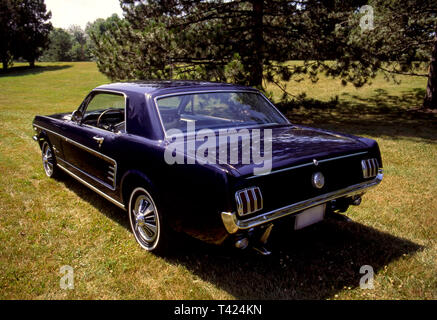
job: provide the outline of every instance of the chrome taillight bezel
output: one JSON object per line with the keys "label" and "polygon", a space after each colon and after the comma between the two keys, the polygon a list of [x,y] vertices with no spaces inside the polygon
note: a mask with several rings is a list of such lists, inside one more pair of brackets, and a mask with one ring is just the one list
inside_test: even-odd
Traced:
{"label": "chrome taillight bezel", "polygon": [[361,163],[363,178],[368,179],[366,178],[371,178],[376,177],[379,171],[379,164],[377,159],[376,158],[372,158],[370,159],[362,160]]}
{"label": "chrome taillight bezel", "polygon": [[259,187],[251,187],[244,189],[240,190],[235,193],[235,198],[237,206],[237,212],[239,216],[245,216],[259,211],[263,209],[263,199],[261,191]]}

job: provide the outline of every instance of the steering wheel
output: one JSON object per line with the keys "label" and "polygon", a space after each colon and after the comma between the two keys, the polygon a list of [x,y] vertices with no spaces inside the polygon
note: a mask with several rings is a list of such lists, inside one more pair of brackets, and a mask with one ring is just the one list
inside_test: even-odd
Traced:
{"label": "steering wheel", "polygon": [[109,108],[105,110],[99,115],[99,116],[97,120],[96,125],[98,127],[100,127],[100,122],[103,116],[110,111],[115,111],[121,113],[125,112],[124,111],[123,109]]}

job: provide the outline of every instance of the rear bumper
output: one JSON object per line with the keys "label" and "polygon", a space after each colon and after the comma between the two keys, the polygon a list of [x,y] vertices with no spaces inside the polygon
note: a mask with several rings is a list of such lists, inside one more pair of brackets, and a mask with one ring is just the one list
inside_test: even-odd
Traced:
{"label": "rear bumper", "polygon": [[366,191],[378,185],[382,181],[383,177],[382,169],[381,171],[380,169],[378,175],[372,180],[353,185],[346,188],[325,194],[303,201],[296,203],[274,210],[262,214],[248,219],[240,220],[235,212],[222,212],[221,215],[223,223],[228,233],[233,234],[241,230],[245,230],[262,225],[292,214],[339,198],[362,194]]}

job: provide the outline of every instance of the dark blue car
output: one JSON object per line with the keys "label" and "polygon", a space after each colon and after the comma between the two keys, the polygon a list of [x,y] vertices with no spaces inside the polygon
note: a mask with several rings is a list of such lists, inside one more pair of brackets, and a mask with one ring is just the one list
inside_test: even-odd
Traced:
{"label": "dark blue car", "polygon": [[35,117],[33,124],[35,132],[34,139],[40,144],[45,173],[50,177],[64,171],[128,213],[133,233],[139,244],[148,251],[163,252],[171,246],[173,232],[182,232],[211,243],[219,244],[228,241],[240,249],[252,245],[264,254],[268,253],[264,247],[274,224],[289,225],[290,230],[297,230],[320,221],[329,213],[346,211],[349,205],[359,205],[362,194],[382,181],[382,161],[377,143],[373,140],[291,124],[264,95],[254,88],[220,83],[181,81],[115,83],[94,88],[75,112]]}

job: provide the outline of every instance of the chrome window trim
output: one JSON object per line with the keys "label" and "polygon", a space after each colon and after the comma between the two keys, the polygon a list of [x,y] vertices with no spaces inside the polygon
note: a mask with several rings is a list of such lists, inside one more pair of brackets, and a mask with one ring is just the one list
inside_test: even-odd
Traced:
{"label": "chrome window trim", "polygon": [[264,213],[251,218],[240,220],[235,212],[222,212],[221,215],[223,224],[229,234],[233,234],[240,230],[245,230],[265,224],[271,223],[271,221],[296,213],[300,212],[304,210],[339,198],[362,194],[368,190],[378,185],[383,180],[383,171],[380,169],[378,174],[374,179],[357,184],[335,191],[302,201]]}
{"label": "chrome window trim", "polygon": [[118,201],[114,199],[102,191],[98,189],[81,178],[66,168],[59,164],[57,164],[57,166],[74,178],[100,195],[111,202],[119,207],[124,210],[126,210],[125,205]]}
{"label": "chrome window trim", "polygon": [[[127,110],[128,98],[127,94],[121,91],[105,89],[100,89],[96,88],[91,91],[91,93],[98,92],[120,94],[118,95],[123,95],[125,99],[124,113],[125,131],[127,133],[128,133],[127,124],[127,120],[126,122],[127,116]],[[101,130],[106,131],[104,132],[109,132],[113,133],[113,132],[96,127],[84,124],[84,125]],[[90,101],[88,101],[88,103],[83,108],[87,109],[86,108],[88,105]]]}
{"label": "chrome window trim", "polygon": [[[281,172],[292,170],[303,167],[309,166],[313,166],[315,165],[313,161],[306,163],[286,168],[275,170],[263,176],[269,175]],[[318,164],[335,160],[366,154],[369,152],[365,151],[364,152],[360,152],[331,158],[321,160],[317,160]],[[253,179],[258,177],[260,176],[253,175],[255,176],[251,176],[244,178],[248,180]]]}
{"label": "chrome window trim", "polygon": [[[167,97],[194,94],[199,94],[204,93],[206,94],[211,93],[234,92],[244,92],[248,93],[257,94],[261,96],[265,100],[266,100],[269,105],[273,107],[276,112],[288,123],[286,124],[291,124],[289,120],[277,109],[271,101],[260,92],[258,91],[246,89],[219,89],[215,90],[207,90],[185,91],[181,92],[158,95],[153,98],[154,106],[160,120],[161,128],[164,134],[164,139],[169,140],[165,127],[162,120],[161,114],[158,107],[157,100]],[[245,128],[256,126],[261,126],[261,124],[259,125],[245,126],[241,127],[242,128],[247,127]],[[144,98],[150,97],[150,94],[146,93]],[[269,124],[263,124],[266,125],[272,125],[273,123]],[[231,127],[234,128],[240,128],[240,127]],[[220,130],[219,128],[216,130]]]}
{"label": "chrome window trim", "polygon": [[116,189],[116,178],[117,168],[118,168],[116,160],[113,159],[88,147],[77,142],[58,133],[46,128],[39,125],[34,124],[33,126],[49,132],[56,135],[60,137],[65,141],[73,144],[91,153],[93,153],[103,159],[108,160],[113,163],[115,170],[115,174],[113,183],[112,187],[99,179],[88,174],[81,170],[64,159],[61,159],[62,161],[75,168],[82,172],[97,182],[103,185],[113,191]]}
{"label": "chrome window trim", "polygon": [[288,124],[292,124],[291,123],[287,117],[281,112],[279,110],[263,93],[259,92],[257,93],[259,94],[274,108],[282,117]]}

